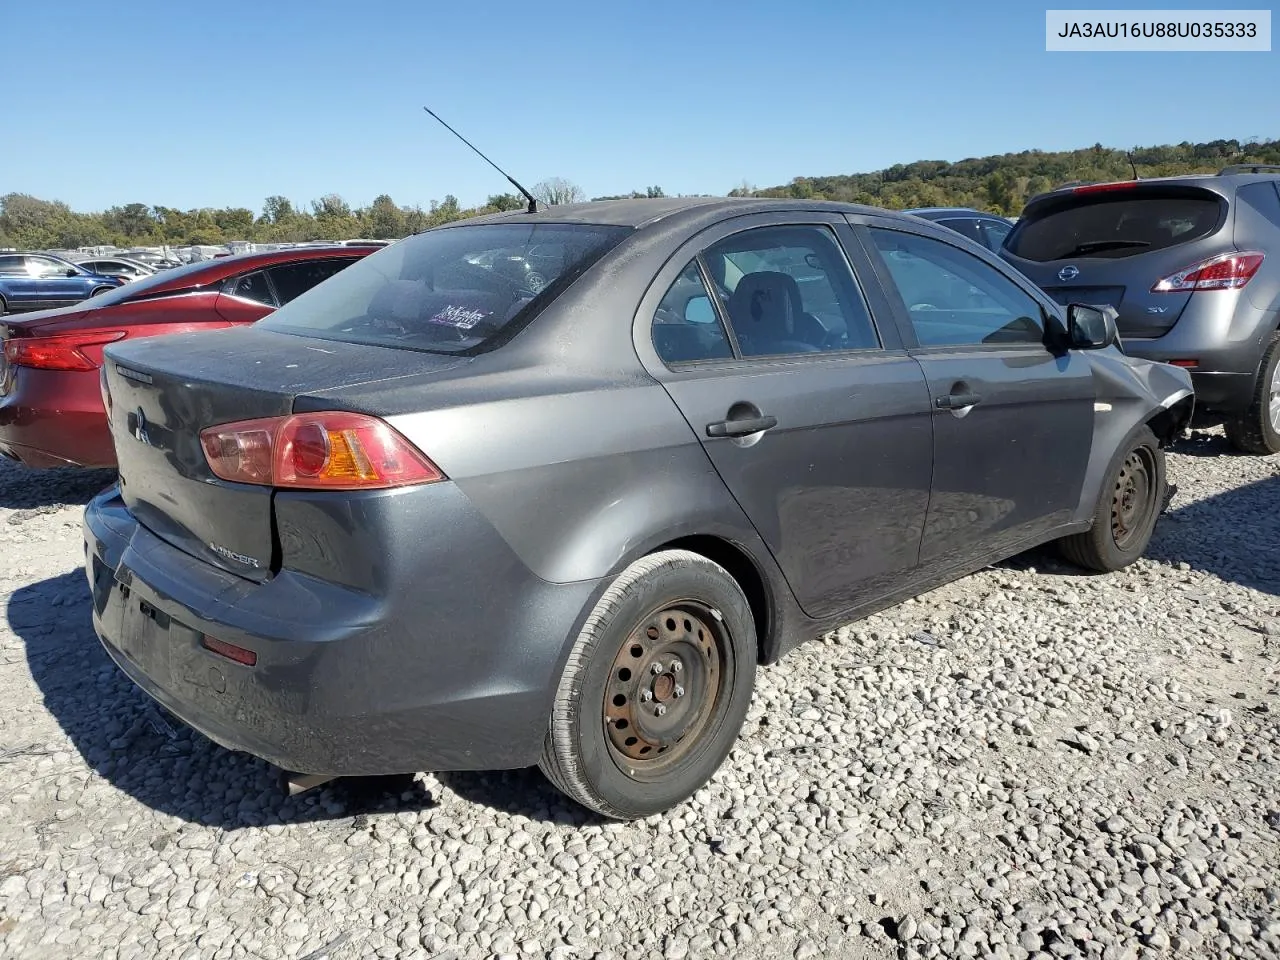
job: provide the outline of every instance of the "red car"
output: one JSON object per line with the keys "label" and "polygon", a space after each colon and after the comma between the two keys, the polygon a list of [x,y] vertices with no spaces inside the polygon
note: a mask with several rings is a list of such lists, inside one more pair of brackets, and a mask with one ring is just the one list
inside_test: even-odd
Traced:
{"label": "red car", "polygon": [[106,422],[100,385],[100,369],[105,345],[129,338],[200,331],[252,323],[379,247],[333,246],[244,254],[175,268],[123,286],[71,307],[0,318],[0,455],[33,467],[81,466],[114,468],[117,459]]}

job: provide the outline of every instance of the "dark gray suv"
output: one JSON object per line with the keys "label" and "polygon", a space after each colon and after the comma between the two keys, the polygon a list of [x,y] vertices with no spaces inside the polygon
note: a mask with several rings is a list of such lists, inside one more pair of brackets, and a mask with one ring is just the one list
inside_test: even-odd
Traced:
{"label": "dark gray suv", "polygon": [[1201,421],[1222,423],[1234,447],[1251,454],[1280,453],[1280,170],[1280,166],[1228,166],[1218,174],[1094,184],[1062,188],[1031,199],[1000,254],[1060,302],[1087,302],[1114,306],[1126,353],[1183,367],[1192,373]]}

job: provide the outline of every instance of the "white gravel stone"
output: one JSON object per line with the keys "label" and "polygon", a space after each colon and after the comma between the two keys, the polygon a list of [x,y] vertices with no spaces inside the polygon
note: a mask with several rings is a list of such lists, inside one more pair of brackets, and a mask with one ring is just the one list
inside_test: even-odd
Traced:
{"label": "white gravel stone", "polygon": [[111,960],[273,960],[307,955],[408,960],[667,958],[961,957],[1036,958],[1277,957],[1280,953],[1280,798],[1275,787],[1280,750],[1280,460],[1228,455],[1217,430],[1187,440],[1168,459],[1178,492],[1145,560],[1116,575],[1082,575],[1047,551],[1014,559],[827,635],[762,672],[744,735],[715,779],[677,812],[638,824],[596,824],[528,771],[418,777],[413,784],[340,783],[285,801],[267,765],[217,747],[153,705],[110,662],[91,633],[79,527],[80,505],[110,476],[29,472],[0,462],[0,822],[0,960],[93,956]]}

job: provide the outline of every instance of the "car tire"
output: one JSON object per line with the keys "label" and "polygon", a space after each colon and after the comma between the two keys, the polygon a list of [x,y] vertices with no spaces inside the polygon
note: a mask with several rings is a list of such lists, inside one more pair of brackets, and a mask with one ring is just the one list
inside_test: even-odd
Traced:
{"label": "car tire", "polygon": [[1165,454],[1152,430],[1144,424],[1131,433],[1108,468],[1101,487],[1091,530],[1058,540],[1059,550],[1066,559],[1083,568],[1103,572],[1116,571],[1128,566],[1144,553],[1150,541],[1157,520],[1166,503],[1167,481]]}
{"label": "car tire", "polygon": [[561,792],[594,812],[613,819],[630,820],[660,814],[689,798],[718,771],[737,739],[753,694],[758,642],[752,612],[742,589],[724,568],[699,554],[671,549],[640,558],[620,574],[596,604],[572,647],[557,691],[539,767]]}
{"label": "car tire", "polygon": [[6,315],[8,311],[7,307],[7,303],[3,296],[0,296],[0,316]]}
{"label": "car tire", "polygon": [[[1280,452],[1280,389],[1280,335],[1275,335],[1261,359],[1250,405],[1242,415],[1227,420],[1224,424],[1225,433],[1231,445],[1243,453],[1266,456]],[[1273,417],[1273,408],[1278,414]]]}
{"label": "car tire", "polygon": [[91,298],[110,291],[117,288],[109,286],[99,286],[90,291],[89,297]]}

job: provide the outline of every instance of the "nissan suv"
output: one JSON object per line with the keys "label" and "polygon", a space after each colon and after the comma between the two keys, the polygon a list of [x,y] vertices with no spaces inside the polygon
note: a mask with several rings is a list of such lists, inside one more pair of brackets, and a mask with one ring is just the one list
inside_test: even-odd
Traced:
{"label": "nissan suv", "polygon": [[1232,445],[1245,453],[1267,455],[1280,451],[1280,190],[1280,166],[1235,165],[1213,174],[1067,186],[1031,198],[999,254],[1061,303],[1080,302],[1113,306],[1126,353],[1186,368],[1192,374],[1201,422],[1221,423]]}

